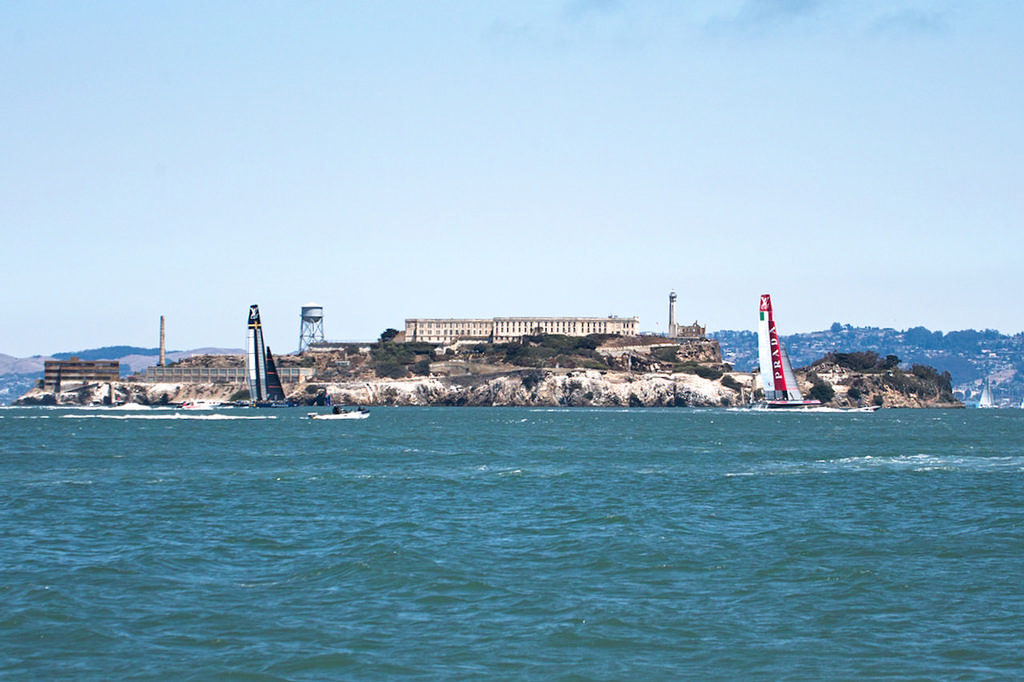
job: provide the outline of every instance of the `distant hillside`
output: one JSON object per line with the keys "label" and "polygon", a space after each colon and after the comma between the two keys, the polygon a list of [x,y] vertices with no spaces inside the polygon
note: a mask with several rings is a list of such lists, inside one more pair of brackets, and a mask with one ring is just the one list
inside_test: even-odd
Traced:
{"label": "distant hillside", "polygon": [[75,356],[81,360],[115,360],[129,355],[152,356],[159,356],[159,348],[145,348],[130,346],[109,346],[100,348],[69,352],[56,353],[51,356],[59,360],[67,360]]}
{"label": "distant hillside", "polygon": [[[954,390],[968,401],[979,392],[983,377],[991,377],[996,399],[1008,404],[1019,405],[1024,397],[1024,334],[1005,335],[993,330],[964,330],[945,333],[920,327],[899,331],[890,328],[856,327],[835,323],[829,330],[788,335],[783,335],[782,339],[794,367],[807,366],[831,352],[846,353],[872,351],[883,357],[894,355],[908,368],[916,364],[927,365],[952,376]],[[708,334],[720,342],[724,360],[740,371],[750,371],[758,367],[756,332],[724,330]]]}
{"label": "distant hillside", "polygon": [[0,405],[8,405],[35,386],[38,378],[32,375],[18,374],[4,374],[0,376]]}
{"label": "distant hillside", "polygon": [[[22,361],[20,373],[37,373],[41,376],[44,361],[50,359],[67,360],[74,357],[84,361],[103,360],[115,360],[121,362],[121,376],[135,373],[157,364],[159,357],[159,348],[145,348],[130,346],[108,346],[99,348],[57,353],[46,357],[38,356]],[[166,351],[167,362],[173,362],[197,355],[241,355],[244,351],[240,349],[210,348],[201,348],[184,351],[180,350]],[[6,373],[1,359],[0,362],[0,375]]]}
{"label": "distant hillside", "polygon": [[28,374],[41,373],[43,369],[43,363],[46,358],[40,356],[36,356],[28,358],[19,358],[3,354],[0,354],[0,376],[8,374]]}
{"label": "distant hillside", "polygon": [[[27,358],[18,358],[0,353],[0,405],[7,405],[31,388],[43,376],[44,362],[50,359],[66,359],[77,357],[82,360],[118,360],[121,364],[121,375],[126,376],[156,365],[159,358],[159,349],[153,349],[130,346],[110,346],[101,348],[62,353],[57,353],[51,356],[34,356]],[[211,348],[202,348],[184,351],[171,351],[166,353],[167,361],[174,362],[196,355],[240,355],[245,352],[241,349]]]}

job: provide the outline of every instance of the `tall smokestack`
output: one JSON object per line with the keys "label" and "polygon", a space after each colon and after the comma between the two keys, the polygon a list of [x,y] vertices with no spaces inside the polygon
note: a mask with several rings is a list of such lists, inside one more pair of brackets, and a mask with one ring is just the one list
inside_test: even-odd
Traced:
{"label": "tall smokestack", "polygon": [[163,315],[160,316],[160,337],[159,360],[159,366],[164,368],[165,364],[165,319]]}

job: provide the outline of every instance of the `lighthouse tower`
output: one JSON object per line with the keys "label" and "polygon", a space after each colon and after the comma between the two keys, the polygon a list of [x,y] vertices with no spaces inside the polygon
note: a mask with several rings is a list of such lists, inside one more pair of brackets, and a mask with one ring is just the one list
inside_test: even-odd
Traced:
{"label": "lighthouse tower", "polygon": [[668,330],[667,334],[669,338],[676,338],[678,335],[678,328],[676,320],[676,307],[677,295],[674,290],[669,293],[669,311]]}

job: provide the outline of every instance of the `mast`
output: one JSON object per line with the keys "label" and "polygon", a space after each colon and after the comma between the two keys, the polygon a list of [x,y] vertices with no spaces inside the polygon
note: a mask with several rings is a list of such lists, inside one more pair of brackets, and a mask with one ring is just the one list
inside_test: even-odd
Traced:
{"label": "mast", "polygon": [[250,306],[247,337],[246,371],[250,394],[250,400],[254,402],[263,401],[266,397],[266,385],[265,352],[258,305]]}
{"label": "mast", "polygon": [[775,385],[772,376],[771,347],[769,335],[769,319],[771,315],[771,304],[770,295],[764,293],[760,300],[758,331],[758,350],[759,362],[762,385],[766,400],[771,400],[775,390]]}

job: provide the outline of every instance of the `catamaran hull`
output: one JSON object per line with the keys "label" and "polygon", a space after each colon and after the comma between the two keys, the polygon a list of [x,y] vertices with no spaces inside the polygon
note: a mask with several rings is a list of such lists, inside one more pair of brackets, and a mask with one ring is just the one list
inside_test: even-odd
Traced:
{"label": "catamaran hull", "polygon": [[808,401],[768,401],[763,404],[765,409],[809,409],[823,406],[818,400],[810,400]]}
{"label": "catamaran hull", "polygon": [[751,406],[750,409],[758,411],[788,412],[823,412],[834,413],[838,412],[847,413],[869,413],[878,410],[879,406],[871,406],[851,408],[835,407],[830,407],[817,403],[789,403],[785,404],[760,402]]}

